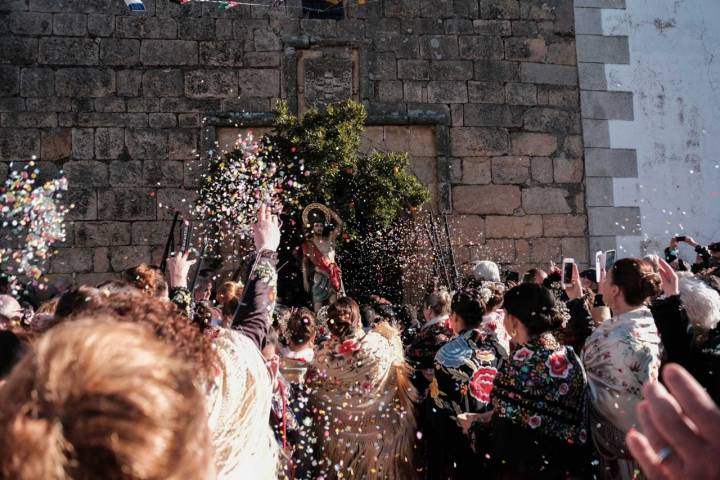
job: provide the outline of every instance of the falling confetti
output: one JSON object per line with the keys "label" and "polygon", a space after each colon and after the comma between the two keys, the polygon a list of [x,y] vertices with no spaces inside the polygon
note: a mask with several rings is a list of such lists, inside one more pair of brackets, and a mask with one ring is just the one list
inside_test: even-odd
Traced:
{"label": "falling confetti", "polygon": [[0,192],[0,215],[5,238],[10,241],[0,249],[0,267],[13,279],[22,276],[28,277],[37,285],[42,278],[44,265],[53,253],[52,247],[55,243],[64,241],[66,236],[65,217],[72,205],[68,206],[60,205],[63,194],[67,189],[68,183],[65,177],[49,181],[38,187],[35,186],[40,172],[33,160],[21,170],[12,171],[4,182],[4,186]]}

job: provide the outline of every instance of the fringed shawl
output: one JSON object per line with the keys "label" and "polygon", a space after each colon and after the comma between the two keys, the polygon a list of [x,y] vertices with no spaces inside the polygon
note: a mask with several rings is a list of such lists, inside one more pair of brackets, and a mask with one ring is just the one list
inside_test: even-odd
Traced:
{"label": "fringed shawl", "polygon": [[315,410],[315,424],[320,446],[320,461],[327,478],[383,479],[414,479],[417,475],[412,463],[412,453],[415,429],[413,403],[416,393],[409,380],[409,368],[405,361],[399,332],[385,322],[366,334],[361,331],[343,341],[333,339],[327,342],[316,356],[309,382]]}
{"label": "fringed shawl", "polygon": [[258,480],[268,480],[275,479],[278,466],[278,449],[269,423],[272,395],[272,387],[270,377],[263,358],[253,341],[240,332],[229,329],[219,329],[215,342],[218,354],[220,371],[206,397],[212,441],[218,474],[217,479],[234,479],[251,477]]}

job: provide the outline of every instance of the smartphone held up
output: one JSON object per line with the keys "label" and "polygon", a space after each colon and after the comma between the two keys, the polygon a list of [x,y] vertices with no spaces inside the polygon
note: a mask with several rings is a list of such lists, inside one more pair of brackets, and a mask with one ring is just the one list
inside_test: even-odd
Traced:
{"label": "smartphone held up", "polygon": [[572,285],[573,269],[575,262],[574,258],[564,258],[562,268],[562,282],[565,287],[569,287]]}

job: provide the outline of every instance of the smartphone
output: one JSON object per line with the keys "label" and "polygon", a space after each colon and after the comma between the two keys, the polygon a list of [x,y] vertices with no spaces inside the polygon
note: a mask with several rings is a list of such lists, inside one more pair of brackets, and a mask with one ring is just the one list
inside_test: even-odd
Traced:
{"label": "smartphone", "polygon": [[572,285],[573,269],[575,262],[574,258],[563,258],[562,275],[562,283],[568,287]]}
{"label": "smartphone", "polygon": [[186,220],[182,222],[181,227],[181,233],[180,252],[185,253],[189,249],[192,232],[192,226],[190,222]]}
{"label": "smartphone", "polygon": [[601,251],[597,251],[595,255],[595,262],[596,278],[599,280],[601,272],[603,268],[603,252]]}
{"label": "smartphone", "polygon": [[609,250],[605,252],[605,272],[610,271],[610,270],[616,261],[616,251],[614,250]]}
{"label": "smartphone", "polygon": [[520,277],[519,272],[513,271],[508,271],[506,277],[506,281],[509,282],[513,282],[518,283],[520,279]]}
{"label": "smartphone", "polygon": [[674,239],[678,242],[685,242],[687,237],[685,236],[678,236]]}

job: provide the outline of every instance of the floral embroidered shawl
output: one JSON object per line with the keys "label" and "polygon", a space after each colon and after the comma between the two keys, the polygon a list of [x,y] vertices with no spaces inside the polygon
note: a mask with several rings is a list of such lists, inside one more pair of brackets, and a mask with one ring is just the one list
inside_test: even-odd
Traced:
{"label": "floral embroidered shawl", "polygon": [[641,307],[605,322],[596,328],[586,342],[582,354],[582,359],[587,372],[593,406],[598,412],[624,434],[632,426],[637,424],[636,405],[642,399],[641,386],[649,380],[657,380],[660,363],[661,343],[651,311],[645,307]]}
{"label": "floral embroidered shawl", "polygon": [[497,341],[493,334],[483,330],[466,330],[445,344],[438,352],[435,358],[435,378],[431,381],[430,396],[438,408],[453,417],[461,413],[478,413],[487,410],[493,385],[493,381],[497,373],[497,368],[501,358],[496,345]]}
{"label": "floral embroidered shawl", "polygon": [[545,333],[537,339],[522,345],[513,345],[508,362],[503,363],[495,379],[492,396],[494,410],[493,417],[504,418],[515,424],[523,426],[572,444],[583,444],[587,441],[585,400],[587,383],[584,371],[578,357],[571,347],[560,345],[550,333]]}
{"label": "floral embroidered shawl", "polygon": [[315,428],[320,445],[320,462],[325,478],[335,478],[338,467],[350,478],[377,479],[413,479],[416,475],[412,462],[412,453],[415,425],[413,406],[416,394],[408,378],[409,369],[405,362],[399,332],[387,323],[382,323],[366,334],[361,331],[342,341],[333,338],[327,341],[317,353],[307,382],[315,415]]}

